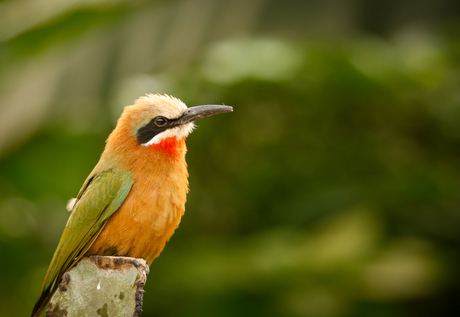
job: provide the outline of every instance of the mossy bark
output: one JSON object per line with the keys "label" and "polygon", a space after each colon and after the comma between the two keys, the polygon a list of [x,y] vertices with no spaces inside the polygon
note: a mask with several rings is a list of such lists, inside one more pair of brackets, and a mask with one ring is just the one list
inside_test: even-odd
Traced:
{"label": "mossy bark", "polygon": [[149,270],[148,266],[144,260],[125,257],[90,256],[92,257],[82,259],[73,269],[65,273],[59,288],[50,301],[50,309],[46,311],[46,316],[53,317],[59,317],[63,316],[70,317],[85,316],[108,317],[125,317],[140,316],[142,310],[143,290]]}

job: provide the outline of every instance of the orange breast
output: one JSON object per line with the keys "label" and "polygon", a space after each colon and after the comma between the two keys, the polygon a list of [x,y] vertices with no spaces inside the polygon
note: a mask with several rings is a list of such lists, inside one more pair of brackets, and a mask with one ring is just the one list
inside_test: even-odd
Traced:
{"label": "orange breast", "polygon": [[179,224],[185,209],[186,195],[188,191],[188,174],[185,159],[185,141],[181,140],[177,145],[179,150],[173,153],[169,151],[161,151],[157,148],[151,147],[136,147],[131,160],[126,160],[124,168],[128,168],[133,171],[134,181],[130,192],[120,207],[112,216],[103,230],[90,249],[87,254],[128,256],[138,258],[143,258],[150,264],[159,255]]}

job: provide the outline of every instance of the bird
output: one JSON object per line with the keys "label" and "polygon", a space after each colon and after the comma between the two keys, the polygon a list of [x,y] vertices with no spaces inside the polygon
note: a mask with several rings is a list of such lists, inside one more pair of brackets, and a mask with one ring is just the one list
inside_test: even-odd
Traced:
{"label": "bird", "polygon": [[56,290],[64,273],[76,265],[81,258],[93,255],[112,256],[124,256],[145,259],[148,265],[158,256],[178,226],[185,211],[186,196],[189,190],[187,163],[185,159],[186,150],[185,139],[194,129],[196,120],[218,114],[232,112],[234,108],[224,105],[202,105],[188,108],[181,100],[170,95],[148,94],[136,100],[133,105],[126,106],[117,122],[116,127],[108,137],[99,161],[86,179],[76,197],[70,200],[67,206],[70,214],[57,247],[47,271],[31,316],[36,317],[40,316]]}

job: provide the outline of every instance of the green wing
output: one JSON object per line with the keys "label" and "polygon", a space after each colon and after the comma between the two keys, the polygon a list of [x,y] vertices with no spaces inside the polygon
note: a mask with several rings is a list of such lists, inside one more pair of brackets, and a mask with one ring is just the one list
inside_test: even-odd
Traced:
{"label": "green wing", "polygon": [[42,286],[40,291],[40,295],[32,312],[32,316],[39,316],[46,306],[57,288],[64,273],[77,263],[94,242],[106,224],[110,217],[120,206],[128,194],[132,186],[132,176],[130,171],[118,171],[108,170],[90,176],[86,181],[79,193],[77,199],[62,235],[47,272]]}

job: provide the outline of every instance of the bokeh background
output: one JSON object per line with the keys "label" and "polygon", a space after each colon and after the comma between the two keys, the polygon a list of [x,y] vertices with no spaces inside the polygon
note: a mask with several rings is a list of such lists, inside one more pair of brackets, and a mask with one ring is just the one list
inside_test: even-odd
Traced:
{"label": "bokeh background", "polygon": [[153,263],[146,289],[143,316],[310,316],[314,317],[409,316],[460,316],[460,2],[456,0],[323,0],[177,0],[173,1],[107,0],[0,0],[0,316],[28,316],[68,215],[64,204],[75,195],[96,162],[124,106],[147,93],[170,93],[190,106],[211,103],[232,105],[235,112],[203,120],[187,141],[191,189],[182,224],[160,257]]}

